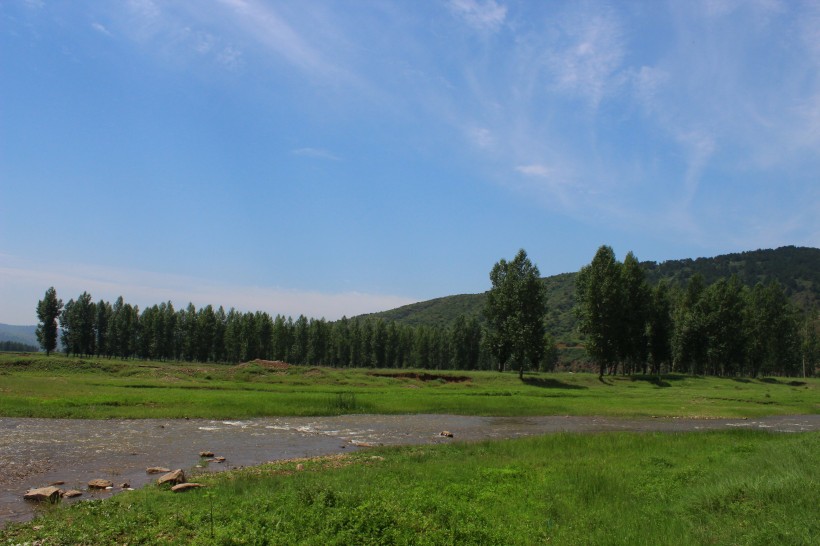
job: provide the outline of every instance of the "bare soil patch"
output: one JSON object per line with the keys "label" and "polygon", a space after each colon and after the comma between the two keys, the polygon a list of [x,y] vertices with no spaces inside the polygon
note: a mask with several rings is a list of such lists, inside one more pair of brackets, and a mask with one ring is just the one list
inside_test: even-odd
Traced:
{"label": "bare soil patch", "polygon": [[472,381],[472,378],[467,376],[459,376],[439,374],[408,372],[397,372],[393,373],[387,372],[372,372],[368,375],[379,377],[386,377],[400,379],[413,379],[427,382],[430,381],[442,380],[449,383],[455,383],[468,382]]}
{"label": "bare soil patch", "polygon": [[256,359],[252,361],[239,364],[235,367],[240,369],[248,367],[253,364],[261,367],[266,369],[279,370],[287,370],[291,365],[287,363],[282,361],[273,361],[260,359]]}

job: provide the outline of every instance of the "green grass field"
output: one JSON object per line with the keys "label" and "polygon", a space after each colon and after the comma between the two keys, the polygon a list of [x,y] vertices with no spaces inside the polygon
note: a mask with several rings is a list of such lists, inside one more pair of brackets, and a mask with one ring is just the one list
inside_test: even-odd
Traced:
{"label": "green grass field", "polygon": [[[818,544],[820,527],[820,433],[783,434],[733,431],[672,434],[559,434],[508,441],[376,449],[316,460],[286,462],[195,478],[208,487],[179,495],[153,486],[116,495],[113,499],[47,507],[33,523],[10,524],[0,532],[0,544],[653,544]],[[0,416],[95,418],[235,418],[356,413],[447,413],[489,415],[552,415],[750,417],[777,414],[819,413],[820,379],[729,379],[680,376],[604,378],[585,374],[528,374],[523,382],[514,373],[405,370],[378,370],[296,367],[281,369],[251,363],[235,366],[71,358],[0,354]]]}
{"label": "green grass field", "polygon": [[120,494],[107,501],[90,501],[46,510],[39,519],[23,525],[11,524],[0,533],[1,544],[319,544],[623,544],[627,545],[748,544],[817,544],[820,532],[820,433],[774,434],[760,432],[734,431],[675,434],[610,433],[589,435],[561,434],[508,441],[374,449],[342,457],[305,461],[300,471],[293,461],[196,478],[208,487],[179,495],[153,486]]}
{"label": "green grass field", "polygon": [[[0,358],[0,416],[68,418],[244,418],[260,416],[297,416],[354,413],[400,414],[405,413],[441,413],[508,416],[557,415],[729,417],[753,417],[776,414],[803,414],[820,412],[820,379],[752,378],[708,378],[673,375],[661,377],[606,377],[602,383],[594,374],[546,373],[527,374],[523,383],[515,373],[481,372],[343,369],[300,367],[278,370],[251,363],[236,366],[70,358],[59,356],[2,354]],[[409,377],[388,377],[395,373],[429,374],[426,380]]]}

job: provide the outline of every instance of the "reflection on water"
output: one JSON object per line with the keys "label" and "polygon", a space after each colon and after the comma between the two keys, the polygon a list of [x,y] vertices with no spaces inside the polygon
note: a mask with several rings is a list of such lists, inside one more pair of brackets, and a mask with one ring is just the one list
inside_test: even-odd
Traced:
{"label": "reflection on water", "polygon": [[[739,427],[761,428],[770,431],[795,432],[820,429],[820,415],[775,417],[752,420],[635,419],[629,420],[589,417],[484,417],[441,415],[350,415],[346,416],[305,418],[269,418],[238,421],[224,420],[79,420],[0,418],[0,522],[28,519],[33,515],[35,506],[21,499],[26,490],[62,480],[62,489],[82,489],[84,499],[109,496],[112,492],[88,492],[86,486],[89,479],[108,478],[118,486],[125,482],[137,488],[156,478],[145,473],[146,467],[157,466],[210,472],[282,459],[330,454],[358,449],[357,444],[384,445],[449,442],[454,440],[438,436],[441,431],[453,431],[456,440],[498,439],[561,431],[594,432],[613,430],[658,431],[679,431]],[[227,458],[224,463],[205,463],[201,469],[194,468],[203,463],[198,454],[206,450]]]}

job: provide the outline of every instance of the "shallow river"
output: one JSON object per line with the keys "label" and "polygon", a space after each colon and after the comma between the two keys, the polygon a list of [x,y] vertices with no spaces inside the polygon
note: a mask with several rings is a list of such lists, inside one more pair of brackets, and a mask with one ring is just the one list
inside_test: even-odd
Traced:
{"label": "shallow river", "polygon": [[[193,470],[201,461],[199,453],[207,450],[227,459],[222,463],[209,463],[197,471],[210,472],[290,458],[324,455],[361,449],[360,444],[377,445],[413,444],[509,438],[554,432],[653,431],[667,432],[739,428],[765,429],[774,432],[798,432],[820,430],[820,415],[780,416],[757,419],[626,419],[562,416],[523,417],[486,417],[439,415],[350,415],[334,417],[295,418],[266,418],[241,421],[203,420],[75,420],[16,418],[0,418],[0,527],[7,521],[31,519],[37,506],[21,498],[28,489],[63,481],[61,488],[83,490],[83,499],[111,496],[125,482],[135,489],[157,478],[145,473],[146,467],[157,466]],[[97,478],[109,479],[115,483],[114,491],[94,493],[87,491],[87,481]],[[452,431],[454,439],[439,436],[441,431]]]}

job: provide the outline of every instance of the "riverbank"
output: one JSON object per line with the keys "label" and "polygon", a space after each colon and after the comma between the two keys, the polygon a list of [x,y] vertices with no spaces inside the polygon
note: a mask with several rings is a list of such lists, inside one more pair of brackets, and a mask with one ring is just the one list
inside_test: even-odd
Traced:
{"label": "riverbank", "polygon": [[820,534],[820,433],[772,434],[729,427],[729,431],[662,433],[555,434],[509,440],[375,448],[348,455],[280,463],[197,477],[207,487],[179,495],[152,485],[105,500],[54,507],[29,524],[11,524],[0,533],[0,542],[58,544],[171,543],[202,544],[278,543],[297,544],[640,544],[812,544]]}
{"label": "riverbank", "polygon": [[[507,439],[540,434],[606,432],[681,432],[742,429],[775,432],[799,432],[820,431],[820,415],[774,416],[757,419],[629,419],[579,416],[495,417],[423,414],[410,416],[390,415],[358,415],[300,418],[264,418],[236,421],[190,419],[172,420],[69,420],[17,418],[0,418],[0,522],[25,520],[33,516],[37,505],[21,500],[26,490],[62,481],[62,489],[75,489],[85,492],[78,500],[106,498],[122,490],[119,486],[110,491],[89,491],[86,485],[92,479],[107,479],[117,485],[124,483],[136,488],[152,483],[155,477],[146,473],[148,467],[180,468],[202,474],[261,464],[273,460],[352,453],[366,446],[429,444]],[[198,455],[205,450],[226,460],[209,462]],[[453,439],[440,434],[445,431],[453,434]]]}
{"label": "riverbank", "polygon": [[758,417],[766,415],[811,414],[820,412],[820,378],[722,378],[676,375],[656,376],[611,376],[600,380],[593,374],[550,373],[527,373],[522,382],[515,373],[457,371],[346,369],[289,366],[282,363],[253,362],[236,365],[176,363],[72,358],[56,355],[0,355],[0,416],[86,419],[180,418],[239,419],[272,416],[308,416],[354,414],[451,414],[497,416],[586,415],[625,417]]}

